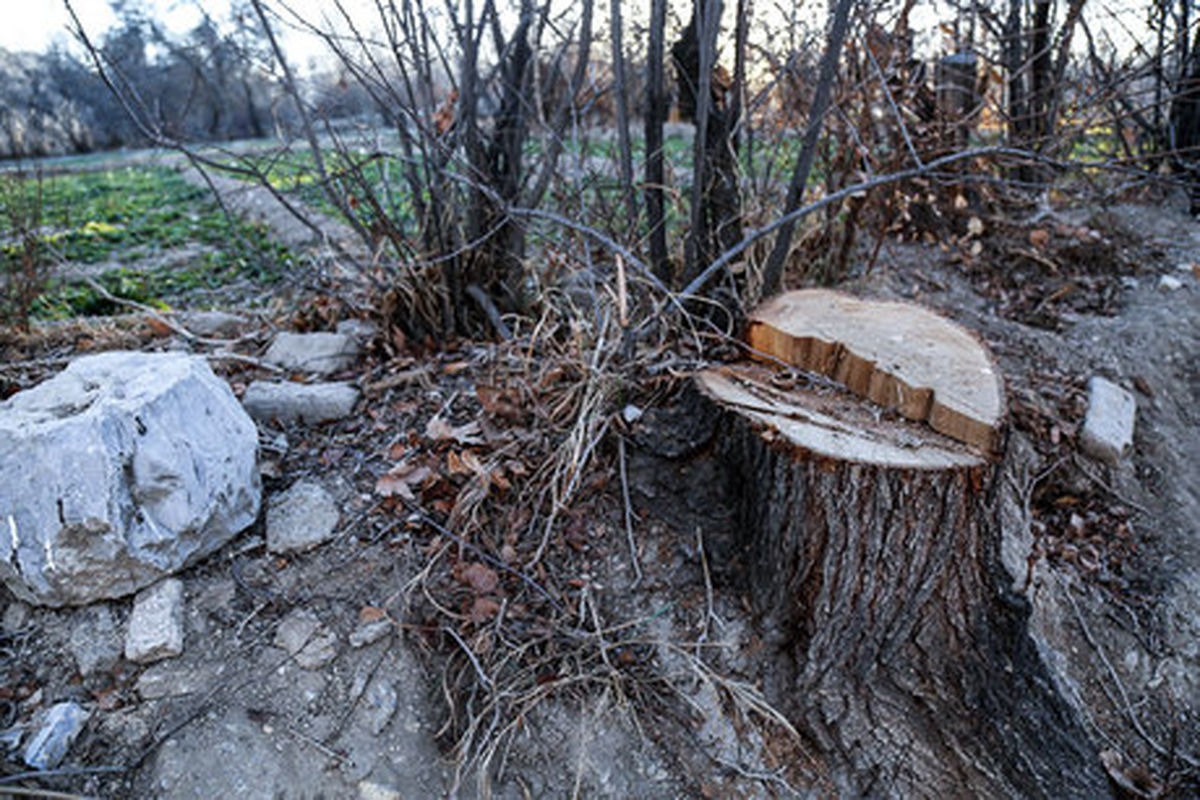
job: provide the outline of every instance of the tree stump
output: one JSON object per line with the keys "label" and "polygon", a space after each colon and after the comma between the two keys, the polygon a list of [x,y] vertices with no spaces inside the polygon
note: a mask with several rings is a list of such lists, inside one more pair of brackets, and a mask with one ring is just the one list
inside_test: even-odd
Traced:
{"label": "tree stump", "polygon": [[772,691],[832,762],[847,794],[897,796],[1106,796],[1108,787],[1095,755],[1067,705],[1057,696],[1026,632],[1027,605],[1015,594],[1000,559],[1000,532],[991,498],[1004,408],[1002,383],[990,354],[975,337],[942,317],[912,304],[861,301],[835,292],[811,290],[781,296],[752,316],[748,339],[763,360],[794,365],[817,375],[801,378],[770,363],[728,365],[699,373],[697,387],[723,412],[715,446],[730,475],[747,556],[753,602],[782,658]]}

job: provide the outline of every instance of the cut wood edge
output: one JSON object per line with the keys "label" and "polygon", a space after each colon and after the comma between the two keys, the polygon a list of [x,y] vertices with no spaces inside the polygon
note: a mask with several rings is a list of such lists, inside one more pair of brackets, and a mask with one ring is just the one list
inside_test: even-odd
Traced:
{"label": "cut wood edge", "polygon": [[824,375],[845,385],[850,391],[913,420],[925,422],[936,431],[992,454],[997,450],[1006,409],[1002,379],[991,352],[973,333],[930,310],[912,303],[861,299],[834,290],[810,289],[785,293],[767,302],[751,315],[747,335],[750,346],[758,355]]}
{"label": "cut wood edge", "polygon": [[732,365],[707,369],[697,374],[695,380],[701,392],[720,407],[736,412],[767,432],[764,437],[786,443],[800,452],[841,461],[904,469],[941,470],[980,466],[986,462],[979,453],[960,442],[907,420],[878,418],[866,405],[842,392],[815,392],[802,389],[781,390],[771,384],[772,370],[758,365]]}

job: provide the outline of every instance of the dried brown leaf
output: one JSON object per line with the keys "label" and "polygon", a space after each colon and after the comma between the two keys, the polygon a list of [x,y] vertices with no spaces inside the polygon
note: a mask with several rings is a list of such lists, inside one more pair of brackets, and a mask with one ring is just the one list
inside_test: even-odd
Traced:
{"label": "dried brown leaf", "polygon": [[473,421],[460,426],[453,426],[441,417],[434,417],[427,424],[425,432],[427,437],[436,441],[454,441],[463,445],[483,445],[482,431],[478,422]]}
{"label": "dried brown leaf", "polygon": [[377,479],[375,488],[377,493],[384,497],[398,496],[410,501],[416,501],[414,490],[431,477],[433,473],[428,467],[411,463],[406,463],[397,466]]}
{"label": "dried brown leaf", "polygon": [[471,609],[470,616],[471,621],[478,624],[491,620],[499,613],[500,605],[495,599],[488,597],[477,597],[474,601]]}
{"label": "dried brown leaf", "polygon": [[387,614],[385,610],[379,607],[367,605],[362,607],[358,614],[358,620],[360,623],[367,624],[381,620],[386,618]]}
{"label": "dried brown leaf", "polygon": [[471,563],[457,571],[459,580],[465,585],[469,586],[475,594],[482,595],[487,594],[495,590],[499,583],[498,575],[492,568],[480,563]]}

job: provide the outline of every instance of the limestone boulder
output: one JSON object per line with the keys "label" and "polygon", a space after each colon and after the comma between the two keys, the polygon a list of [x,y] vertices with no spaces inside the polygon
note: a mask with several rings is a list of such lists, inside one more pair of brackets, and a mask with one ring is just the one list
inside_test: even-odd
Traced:
{"label": "limestone boulder", "polygon": [[208,555],[256,520],[261,500],[256,427],[227,386],[201,358],[179,353],[112,352],[79,358],[57,376],[0,403],[0,576],[16,596],[31,603],[53,606],[81,604],[128,595]]}

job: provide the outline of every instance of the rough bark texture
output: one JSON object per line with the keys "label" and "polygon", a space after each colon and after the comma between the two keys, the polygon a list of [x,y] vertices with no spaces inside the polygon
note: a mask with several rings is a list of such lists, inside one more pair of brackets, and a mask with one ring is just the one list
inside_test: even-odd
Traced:
{"label": "rough bark texture", "polygon": [[931,470],[846,461],[804,450],[738,410],[725,408],[716,448],[730,475],[748,557],[751,591],[780,664],[771,693],[830,760],[846,796],[955,797],[1106,797],[1110,792],[1095,753],[1067,705],[1058,697],[1026,631],[1028,609],[1023,598],[1007,593],[1010,581],[1000,561],[998,526],[988,498],[995,465],[982,461]]}

